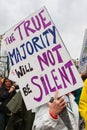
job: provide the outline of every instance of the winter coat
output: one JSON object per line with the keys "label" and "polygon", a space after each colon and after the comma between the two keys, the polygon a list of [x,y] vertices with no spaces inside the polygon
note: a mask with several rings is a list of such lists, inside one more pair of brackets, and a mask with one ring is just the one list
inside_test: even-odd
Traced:
{"label": "winter coat", "polygon": [[80,113],[83,118],[85,122],[85,130],[87,130],[87,78],[84,82],[84,86],[83,86],[81,95],[79,105],[79,109]]}
{"label": "winter coat", "polygon": [[[49,108],[47,104],[45,104],[41,106],[36,109],[34,124],[33,125],[32,130],[68,130],[68,129],[61,118],[60,117],[58,114],[58,119],[53,119],[49,114]],[[69,99],[71,106],[71,110],[68,106],[67,109],[69,116],[73,129],[74,130],[79,130],[79,118],[78,107],[74,100],[74,96],[71,94],[69,94]],[[67,120],[67,119],[68,118],[64,119]]]}
{"label": "winter coat", "polygon": [[8,92],[8,88],[7,90],[5,86],[2,86],[0,89],[0,111],[6,114],[10,113],[10,112],[7,107],[6,104],[7,106],[7,104],[15,94],[17,92],[15,90],[10,93]]}
{"label": "winter coat", "polygon": [[79,105],[80,95],[81,95],[82,87],[78,89],[73,91],[72,94],[74,95],[76,103]]}
{"label": "winter coat", "polygon": [[7,106],[9,109],[13,114],[8,123],[6,130],[31,130],[34,118],[34,113],[30,112],[32,111],[27,111],[27,109],[26,108],[20,92],[20,90],[12,99],[7,105]]}

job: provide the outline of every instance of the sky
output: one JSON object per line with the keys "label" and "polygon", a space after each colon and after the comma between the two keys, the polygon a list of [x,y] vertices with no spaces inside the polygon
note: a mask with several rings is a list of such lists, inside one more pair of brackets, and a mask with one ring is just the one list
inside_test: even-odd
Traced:
{"label": "sky", "polygon": [[4,33],[16,24],[20,22],[22,20],[29,16],[33,13],[39,9],[44,6],[46,7],[54,23],[57,28],[64,43],[67,49],[70,54],[70,56],[74,59],[80,58],[80,55],[83,42],[85,30],[87,27],[87,0],[0,0],[0,35],[4,34]]}

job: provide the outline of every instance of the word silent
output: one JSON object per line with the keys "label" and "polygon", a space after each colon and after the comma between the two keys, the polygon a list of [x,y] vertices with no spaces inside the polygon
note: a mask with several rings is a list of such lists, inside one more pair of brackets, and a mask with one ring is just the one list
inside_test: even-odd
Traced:
{"label": "word silent", "polygon": [[[33,86],[37,89],[35,90],[39,92],[38,97],[34,97],[34,100],[37,102],[39,102],[43,99],[44,93],[47,97],[51,91],[51,93],[56,91],[58,89],[67,89],[68,87],[68,85],[74,87],[75,84],[77,83],[76,78],[73,72],[73,64],[71,60],[69,61],[63,66],[57,69],[55,69],[55,68],[51,70],[49,74],[45,74],[41,76],[38,76],[36,75],[31,78],[32,87]],[[39,83],[40,81],[40,85]]]}

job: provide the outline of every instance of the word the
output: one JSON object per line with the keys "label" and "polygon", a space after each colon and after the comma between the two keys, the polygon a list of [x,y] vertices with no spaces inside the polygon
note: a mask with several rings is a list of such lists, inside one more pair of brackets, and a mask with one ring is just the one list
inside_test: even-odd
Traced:
{"label": "word the", "polygon": [[8,44],[10,44],[16,40],[14,36],[14,34],[13,32],[10,36],[5,39],[6,44],[10,43]]}

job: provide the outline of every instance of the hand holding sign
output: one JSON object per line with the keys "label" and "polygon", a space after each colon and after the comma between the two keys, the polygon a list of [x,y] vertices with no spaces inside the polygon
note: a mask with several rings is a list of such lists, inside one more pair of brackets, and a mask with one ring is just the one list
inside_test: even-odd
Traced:
{"label": "hand holding sign", "polygon": [[[83,83],[79,74],[73,62],[72,61],[70,56],[66,49],[66,48],[52,20],[45,7],[44,7],[39,10],[29,17],[28,17],[16,25],[7,32],[5,34],[3,39],[5,43],[9,60],[11,64],[11,72],[9,77],[14,78],[13,80],[15,80],[19,86],[25,103],[28,110],[41,105],[48,102],[50,99],[50,97],[53,97],[55,91],[58,90],[58,95],[56,91],[54,98],[54,102],[49,104],[51,111],[55,106],[55,110],[54,114],[58,114],[65,106],[65,103],[63,98],[61,98],[57,100],[57,97],[59,97],[76,89],[80,88],[83,84]],[[59,111],[56,111],[56,107],[57,107]]]}
{"label": "hand holding sign", "polygon": [[60,112],[66,107],[66,103],[63,97],[62,97],[58,99],[58,91],[56,91],[54,97],[54,99],[52,103],[50,102],[48,103],[49,107],[49,112],[53,114],[54,116],[59,115]]}

